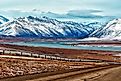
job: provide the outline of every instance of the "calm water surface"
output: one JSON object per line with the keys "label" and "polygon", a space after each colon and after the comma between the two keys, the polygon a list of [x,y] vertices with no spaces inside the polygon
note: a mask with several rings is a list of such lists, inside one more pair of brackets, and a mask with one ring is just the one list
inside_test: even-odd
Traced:
{"label": "calm water surface", "polygon": [[[28,46],[41,47],[47,47],[56,48],[60,48],[73,49],[80,49],[93,50],[99,50],[112,51],[121,51],[121,46],[93,46],[89,45],[91,46],[87,45],[76,46],[66,45],[63,44],[67,43],[72,43],[70,42],[13,42],[11,43],[6,43],[9,44],[20,45],[24,46]],[[74,42],[73,41],[73,43],[74,43]]]}

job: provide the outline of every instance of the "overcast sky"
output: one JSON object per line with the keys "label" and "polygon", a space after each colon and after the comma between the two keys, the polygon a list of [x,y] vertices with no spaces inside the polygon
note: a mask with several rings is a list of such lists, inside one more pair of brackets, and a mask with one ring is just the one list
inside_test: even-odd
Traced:
{"label": "overcast sky", "polygon": [[94,14],[109,15],[114,15],[112,16],[121,15],[121,0],[0,0],[0,10],[24,10],[26,11],[36,9],[38,10],[47,12],[48,11],[60,13],[60,12],[62,13],[66,12],[70,10],[100,10],[104,12],[99,12]]}

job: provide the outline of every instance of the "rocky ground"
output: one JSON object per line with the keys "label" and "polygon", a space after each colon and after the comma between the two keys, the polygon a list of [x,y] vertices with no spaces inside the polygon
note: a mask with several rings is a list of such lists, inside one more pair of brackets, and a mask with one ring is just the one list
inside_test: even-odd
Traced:
{"label": "rocky ground", "polygon": [[16,58],[18,59],[12,58],[0,58],[0,78],[12,77],[15,76],[26,75],[30,74],[43,73],[48,72],[46,73],[52,72],[63,71],[71,69],[73,70],[74,69],[83,68],[92,67],[96,66],[96,63],[91,63],[87,62],[87,63],[69,62],[59,61],[53,60],[55,61],[51,60],[35,60],[31,59],[33,60],[27,59],[20,59]]}

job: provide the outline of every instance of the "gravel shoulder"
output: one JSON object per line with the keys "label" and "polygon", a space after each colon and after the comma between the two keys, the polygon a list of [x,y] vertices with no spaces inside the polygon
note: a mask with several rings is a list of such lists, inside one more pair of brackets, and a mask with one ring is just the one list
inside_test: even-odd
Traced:
{"label": "gravel shoulder", "polygon": [[107,69],[101,70],[94,72],[87,73],[83,74],[77,75],[63,79],[55,80],[56,81],[121,81],[121,75],[120,77],[121,73],[121,66],[117,67]]}

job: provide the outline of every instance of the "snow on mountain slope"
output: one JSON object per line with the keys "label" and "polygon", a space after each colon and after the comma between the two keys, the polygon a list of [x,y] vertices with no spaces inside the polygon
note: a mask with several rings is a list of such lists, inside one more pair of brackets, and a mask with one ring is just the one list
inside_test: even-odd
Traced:
{"label": "snow on mountain slope", "polygon": [[49,38],[83,38],[88,37],[88,35],[92,33],[94,30],[94,28],[90,26],[70,21],[66,22],[62,22],[55,19],[51,19],[47,17],[40,17],[40,18],[29,16],[30,17],[25,17],[21,18],[21,17],[12,21],[8,21],[10,22],[4,24],[1,26],[0,27],[0,35],[7,36],[24,37],[32,37]]}
{"label": "snow on mountain slope", "polygon": [[96,37],[108,39],[113,39],[117,38],[115,39],[120,38],[121,40],[121,19],[115,19],[111,21],[105,26],[106,27],[100,28],[91,34],[91,36]]}
{"label": "snow on mountain slope", "polygon": [[0,16],[0,24],[2,24],[9,21],[8,19],[2,16]]}

